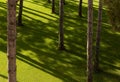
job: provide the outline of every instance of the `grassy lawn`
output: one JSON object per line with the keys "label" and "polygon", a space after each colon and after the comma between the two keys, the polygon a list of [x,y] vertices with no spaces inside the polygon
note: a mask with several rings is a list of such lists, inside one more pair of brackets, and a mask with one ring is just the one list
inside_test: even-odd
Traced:
{"label": "grassy lawn", "polygon": [[[66,0],[65,11],[64,27],[65,37],[65,44],[67,51],[61,51],[57,50],[58,42],[58,26],[59,22],[58,11],[58,0],[57,0],[56,5],[56,10],[57,14],[52,14],[51,11],[51,4],[47,3],[47,0],[24,0],[23,18],[23,22],[24,26],[18,27],[17,28],[17,81],[20,82],[86,82],[86,42],[87,20],[87,0],[84,0],[83,7],[83,18],[78,17],[78,0]],[[114,32],[111,30],[111,26],[107,23],[108,18],[107,17],[106,10],[103,10],[102,36],[101,40],[100,59],[100,66],[103,71],[100,72],[96,74],[94,74],[94,82],[119,82],[120,80],[120,52],[119,54],[120,48],[120,32]],[[6,7],[6,1],[4,0],[0,0],[0,82],[7,82],[8,77],[7,76],[7,57],[6,48],[7,40],[6,42],[7,34],[7,24],[6,19],[7,21],[6,14],[7,16]],[[95,38],[97,22],[97,4],[98,0],[94,0],[94,32],[93,37],[94,35],[93,41],[95,44]],[[94,51],[94,46],[93,49]]]}

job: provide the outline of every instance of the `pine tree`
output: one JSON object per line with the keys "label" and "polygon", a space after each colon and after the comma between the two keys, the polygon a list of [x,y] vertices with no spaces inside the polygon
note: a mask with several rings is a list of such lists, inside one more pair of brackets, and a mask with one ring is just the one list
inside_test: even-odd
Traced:
{"label": "pine tree", "polygon": [[93,67],[92,62],[92,36],[93,30],[92,32],[93,24],[93,0],[88,0],[88,23],[87,36],[87,82],[92,82],[93,77],[92,76]]}
{"label": "pine tree", "polygon": [[7,23],[8,21],[7,26],[8,24],[7,29],[8,33],[7,38],[7,43],[8,41],[7,45],[7,49],[8,61],[8,82],[16,82],[16,1],[14,0],[9,0],[7,1],[8,3],[7,9],[8,7],[7,12],[8,10],[7,17]]}
{"label": "pine tree", "polygon": [[95,53],[94,66],[94,71],[97,72],[99,71],[99,56],[100,50],[99,52],[100,48],[100,42],[101,32],[102,18],[102,0],[99,0],[99,4],[98,15],[98,22],[97,27],[96,40],[96,46]]}
{"label": "pine tree", "polygon": [[60,50],[64,50],[65,49],[64,44],[64,31],[63,27],[64,13],[64,2],[65,1],[61,0],[59,2],[59,18],[60,16],[59,21],[59,42],[58,46]]}

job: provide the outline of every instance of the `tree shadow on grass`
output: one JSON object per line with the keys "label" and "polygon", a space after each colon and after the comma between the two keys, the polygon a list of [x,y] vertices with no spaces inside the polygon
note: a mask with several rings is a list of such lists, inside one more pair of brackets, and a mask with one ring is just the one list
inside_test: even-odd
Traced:
{"label": "tree shadow on grass", "polygon": [[120,45],[119,43],[120,39],[119,40],[120,34],[117,32],[112,32],[114,31],[110,30],[109,31],[110,27],[108,29],[108,25],[105,25],[103,26],[107,28],[103,28],[102,36],[101,49],[100,48],[101,52],[100,59],[101,57],[100,61],[101,59],[101,67],[105,68],[106,70],[110,72],[114,71],[114,72],[119,70],[120,72],[120,59],[119,61],[120,57],[120,53],[118,53],[120,49],[119,47]]}
{"label": "tree shadow on grass", "polygon": [[[48,59],[47,60],[46,62],[44,58],[44,62],[43,60],[44,64],[42,64],[38,61],[34,60],[31,58],[27,56],[20,54],[18,54],[17,57],[19,60],[24,61],[24,62],[29,64],[35,67],[48,73],[52,75],[60,78],[66,82],[72,81],[73,82],[77,82],[77,80],[73,79],[73,78],[66,74],[63,73],[66,73],[65,68],[62,67],[62,65],[59,65],[55,63],[57,62],[54,58],[50,57],[43,57]],[[40,61],[41,61],[42,56],[41,58],[39,55]],[[53,61],[51,61],[52,58]],[[69,69],[70,68],[66,69],[69,70]]]}
{"label": "tree shadow on grass", "polygon": [[119,75],[108,72],[104,72],[107,70],[103,71],[102,71],[96,74],[94,74],[94,78],[95,82],[119,82],[120,78],[119,79],[120,76]]}
{"label": "tree shadow on grass", "polygon": [[[71,14],[69,14],[65,13],[64,25],[65,33],[65,44],[67,51],[61,51],[57,50],[58,38],[58,18],[55,17],[48,13],[48,14],[44,12],[31,8],[24,7],[24,12],[37,16],[40,18],[43,18],[47,20],[47,23],[42,20],[37,19],[33,16],[30,16],[26,14],[23,14],[23,20],[24,26],[18,27],[17,28],[17,59],[18,59],[36,68],[44,71],[47,73],[51,74],[51,75],[59,78],[65,82],[86,82],[86,34],[87,22],[87,18],[86,11],[83,13],[85,17],[83,18],[79,18],[76,13],[77,6],[75,6],[76,4],[73,5],[75,7],[72,7],[73,2],[66,5],[66,10],[76,12]],[[101,68],[104,69],[106,68],[112,70],[116,70],[116,69],[120,70],[118,66],[111,65],[114,64],[119,63],[119,55],[118,50],[119,52],[119,46],[117,47],[114,45],[119,45],[119,35],[111,33],[108,29],[105,28],[108,28],[104,26],[102,33],[102,42],[105,46],[106,47],[102,46],[101,49],[101,54],[105,54],[100,56],[101,60]],[[94,82],[99,82],[98,79],[104,82],[112,81],[113,82],[119,82],[119,75],[109,73],[105,72],[99,72],[98,74],[94,74]],[[6,32],[4,31],[1,36],[3,36],[5,42],[6,35],[2,35]],[[3,14],[2,18],[0,18],[1,19],[6,19],[6,16]],[[6,25],[5,21],[3,21],[3,25],[0,29]],[[49,18],[45,17],[50,16],[55,19],[53,20]],[[108,54],[115,54],[113,55],[115,56],[111,55],[108,58]],[[39,14],[38,13],[40,13],[44,14],[45,16],[43,16]],[[84,10],[88,9],[85,7],[83,7]],[[0,50],[4,51],[4,47]],[[0,10],[1,11],[5,13],[7,11],[4,11]],[[94,12],[97,12],[96,8]],[[114,50],[112,52],[112,50],[114,46]],[[108,51],[109,47],[111,50]],[[115,39],[116,43],[115,44],[114,41]],[[3,44],[4,46],[7,44]],[[4,30],[6,30],[7,29],[2,29]],[[39,12],[37,13],[36,13],[34,12]],[[108,37],[107,39],[105,38]],[[24,53],[27,52],[29,53]],[[113,60],[110,59],[112,58]],[[110,63],[105,63],[108,62]]]}
{"label": "tree shadow on grass", "polygon": [[[28,28],[30,24],[25,23],[27,25],[26,28],[20,27],[18,33],[19,33],[18,38],[19,36],[17,43],[18,44],[17,51],[18,49],[21,53],[23,49],[24,50],[26,51],[29,50],[37,54],[36,56],[39,60],[38,62],[42,61],[44,64],[44,70],[48,70],[50,71],[54,70],[53,75],[54,75],[60,78],[66,82],[68,82],[72,80],[72,82],[76,82],[79,81],[78,74],[79,76],[78,72],[79,73],[78,71],[81,71],[76,69],[81,68],[79,69],[83,70],[85,69],[81,69],[84,67],[79,67],[79,64],[81,64],[84,59],[80,58],[80,56],[77,57],[70,53],[68,53],[64,51],[63,52],[56,50],[57,48],[57,35],[56,30],[57,32],[56,24],[54,25],[55,22],[50,21],[49,27],[50,26],[56,26],[54,27],[50,27],[54,30],[48,30],[47,27],[48,29],[47,25],[42,22],[39,21],[39,23],[36,23],[32,21],[31,22],[36,25],[36,27],[38,27],[39,28],[34,28],[30,27],[28,32],[25,31],[25,28],[27,31],[27,27]],[[35,65],[38,65],[37,69],[38,68],[42,67],[43,65],[41,66],[41,64],[36,63],[32,61]],[[25,56],[25,57],[22,58],[28,61],[31,62],[30,58]],[[41,26],[42,23],[42,27],[40,29],[38,26]],[[19,56],[21,55],[17,55],[18,60],[19,58]],[[71,74],[73,77],[68,76]],[[77,74],[78,75],[76,75],[74,77],[74,73],[75,74]],[[80,66],[84,66],[86,65],[82,65]],[[72,71],[74,72],[72,75]],[[77,78],[78,80],[74,79]],[[24,31],[19,31],[22,30]],[[30,21],[28,22],[30,23]],[[41,30],[38,30],[39,29]],[[23,44],[25,45],[22,45]]]}
{"label": "tree shadow on grass", "polygon": [[[83,59],[81,55],[83,52],[82,50],[80,54],[79,52],[76,54],[71,52],[61,51],[55,50],[57,49],[58,37],[58,19],[54,20],[46,19],[50,21],[47,23],[45,23],[41,21],[35,19],[31,17],[27,16],[28,17],[33,20],[28,20],[24,18],[24,22],[25,26],[21,27],[18,27],[18,29],[17,50],[20,52],[22,52],[22,50],[26,50],[25,51],[29,50],[37,54],[36,57],[40,60],[38,61],[32,60],[32,58],[27,56],[22,56],[24,55],[18,53],[17,58],[21,60],[22,60],[23,57],[23,61],[37,68],[42,69],[41,67],[43,67],[43,71],[46,71],[47,73],[47,70],[52,72],[51,74],[55,76],[60,78],[62,80],[66,82],[72,81],[73,82],[78,82],[83,79],[85,82],[85,77],[86,72],[84,68],[86,67],[85,57],[85,55]],[[71,28],[75,28],[72,26],[78,25],[76,21],[75,22],[71,22],[67,19],[68,20],[64,19],[68,22],[65,23],[65,27],[67,27],[65,31],[66,37],[68,33],[69,32],[70,32],[73,34],[75,32],[73,29],[73,33],[72,32],[72,30],[70,31],[69,30],[69,26]],[[68,47],[67,47],[68,43],[67,42],[67,38],[65,38],[65,42],[67,48],[70,48]],[[45,64],[40,64],[38,63],[42,61]],[[70,20],[74,20],[76,18],[70,18]],[[73,36],[71,34],[70,35],[72,40]],[[71,27],[67,24],[71,23]],[[79,48],[75,48],[73,51],[78,49]],[[75,47],[74,43],[73,46],[70,47]],[[29,28],[29,31],[25,31],[28,30]],[[26,17],[26,15],[23,16]],[[28,9],[30,8],[25,8]],[[77,42],[76,45],[78,44]],[[24,12],[26,12],[25,10]],[[79,26],[75,26],[77,27]],[[80,28],[76,28],[78,29]],[[79,49],[81,49],[80,47]],[[79,53],[80,55],[78,55]]]}
{"label": "tree shadow on grass", "polygon": [[5,76],[1,74],[0,73],[0,77],[7,79],[9,78]]}
{"label": "tree shadow on grass", "polygon": [[0,3],[0,51],[6,52],[6,45],[7,35],[6,36],[7,32],[6,28],[7,30],[7,24],[6,26],[7,22],[6,24],[7,20],[7,17],[6,19],[7,15],[6,8],[6,4],[1,2]]}

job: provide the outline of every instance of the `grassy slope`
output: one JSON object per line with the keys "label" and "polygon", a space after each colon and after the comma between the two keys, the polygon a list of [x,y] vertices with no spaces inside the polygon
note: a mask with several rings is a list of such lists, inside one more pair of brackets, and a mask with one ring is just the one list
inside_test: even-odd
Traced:
{"label": "grassy slope", "polygon": [[[48,2],[44,0],[26,0],[24,1],[24,5],[23,20],[24,26],[20,27],[17,27],[17,78],[18,82],[86,82],[86,42],[87,14],[87,6],[86,4],[87,0],[84,1],[83,10],[83,14],[84,18],[79,18],[77,15],[77,0],[68,2],[65,7],[65,20],[64,24],[65,30],[65,45],[67,49],[67,51],[58,51],[57,49],[58,37],[58,15],[52,14],[51,13],[50,4],[46,3]],[[101,72],[97,74],[94,74],[94,82],[119,82],[120,80],[120,52],[119,54],[120,46],[119,42],[120,42],[119,36],[120,38],[120,33],[118,32],[112,32],[110,27],[108,23],[106,22],[107,20],[106,16],[104,13],[103,18],[102,36],[100,60],[101,64],[100,65],[104,72]],[[6,46],[6,4],[4,0],[0,0],[0,82],[7,82],[7,65]],[[94,0],[94,42],[95,40],[95,36],[97,16],[97,0]],[[58,7],[57,4],[56,7]],[[105,13],[105,9],[104,12]]]}

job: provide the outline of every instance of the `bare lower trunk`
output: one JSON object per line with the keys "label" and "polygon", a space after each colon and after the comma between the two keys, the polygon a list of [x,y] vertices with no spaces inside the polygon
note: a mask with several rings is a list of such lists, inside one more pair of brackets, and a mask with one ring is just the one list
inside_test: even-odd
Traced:
{"label": "bare lower trunk", "polygon": [[97,72],[99,71],[99,54],[100,50],[99,52],[100,46],[100,42],[101,30],[102,16],[102,0],[99,0],[99,4],[98,15],[98,23],[97,28],[96,41],[96,50],[94,62],[94,71]]}
{"label": "bare lower trunk", "polygon": [[20,0],[19,10],[18,17],[18,22],[17,22],[19,26],[22,26],[22,16],[23,4],[23,0]]}
{"label": "bare lower trunk", "polygon": [[64,33],[63,26],[64,14],[64,10],[63,3],[64,5],[63,0],[60,0],[59,5],[59,10],[60,8],[59,12],[59,16],[60,18],[59,23],[60,21],[59,26],[59,45],[58,45],[60,50],[64,50]]}
{"label": "bare lower trunk", "polygon": [[92,60],[92,34],[93,30],[92,32],[93,24],[93,0],[88,0],[88,23],[87,36],[87,82],[92,82],[93,77],[92,76],[93,67]]}
{"label": "bare lower trunk", "polygon": [[8,82],[16,82],[16,1],[14,0],[8,0],[7,3],[8,1],[8,6],[7,21],[8,22],[7,26],[8,24],[7,28],[8,34],[7,39],[8,43],[7,44],[7,48],[8,62]]}
{"label": "bare lower trunk", "polygon": [[52,13],[55,13],[55,0],[52,0]]}
{"label": "bare lower trunk", "polygon": [[79,9],[78,13],[81,18],[82,16],[82,0],[80,0],[79,3]]}

